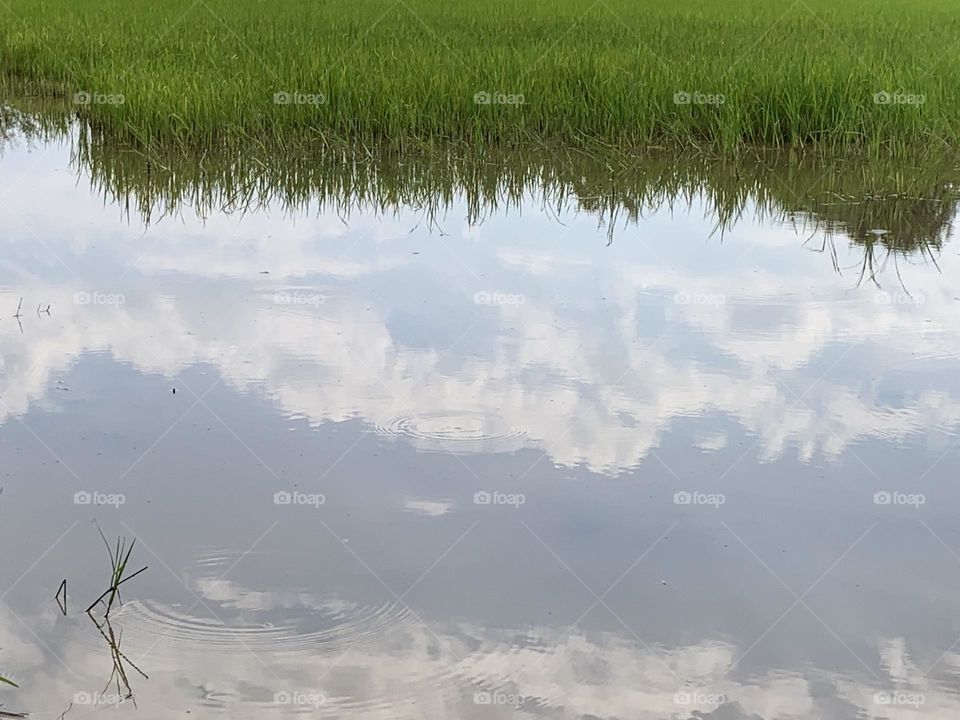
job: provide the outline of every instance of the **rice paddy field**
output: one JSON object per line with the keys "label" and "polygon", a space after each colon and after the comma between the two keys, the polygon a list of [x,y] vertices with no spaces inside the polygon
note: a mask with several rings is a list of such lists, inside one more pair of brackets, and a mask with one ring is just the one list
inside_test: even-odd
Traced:
{"label": "rice paddy field", "polygon": [[162,142],[185,146],[257,142],[295,147],[304,141],[408,144],[439,141],[486,145],[602,143],[618,146],[674,145],[732,149],[748,146],[893,147],[956,147],[958,139],[960,16],[946,0],[798,0],[792,3],[767,0],[457,0],[284,0],[162,0],[155,2],[108,0],[6,0],[0,7],[0,87],[6,98],[29,96],[65,100],[65,109],[111,137],[133,143]]}
{"label": "rice paddy field", "polygon": [[0,719],[223,720],[940,720],[960,717],[960,324],[959,12],[945,0],[93,0],[0,0]]}

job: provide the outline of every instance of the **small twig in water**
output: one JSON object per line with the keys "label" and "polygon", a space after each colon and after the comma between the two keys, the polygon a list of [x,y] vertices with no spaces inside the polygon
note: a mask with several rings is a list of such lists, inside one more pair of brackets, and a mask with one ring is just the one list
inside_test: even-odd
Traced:
{"label": "small twig in water", "polygon": [[67,580],[63,579],[55,596],[63,615],[67,617]]}

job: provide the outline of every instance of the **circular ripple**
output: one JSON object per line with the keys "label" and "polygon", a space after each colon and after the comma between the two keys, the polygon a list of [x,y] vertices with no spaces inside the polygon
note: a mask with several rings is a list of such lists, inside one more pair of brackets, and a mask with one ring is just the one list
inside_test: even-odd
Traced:
{"label": "circular ripple", "polygon": [[[415,717],[408,713],[427,699],[449,709],[478,691],[491,691],[510,685],[502,664],[512,667],[522,663],[528,646],[490,640],[453,627],[431,629],[398,603],[344,606],[341,610],[322,612],[323,627],[307,631],[302,625],[223,623],[159,603],[133,600],[124,604],[114,620],[117,631],[122,630],[122,652],[143,664],[144,671],[184,667],[183,678],[205,663],[231,668],[240,659],[254,667],[256,680],[242,674],[234,685],[226,681],[214,691],[204,685],[205,697],[199,702],[205,710],[219,712],[253,707],[272,716],[361,717]],[[321,705],[297,704],[278,706],[273,692],[304,688],[304,677],[314,677],[309,668],[319,668],[326,680],[316,692],[323,697]],[[326,676],[327,669],[340,668],[344,678],[356,675],[367,680],[357,686],[337,681],[335,675]],[[98,655],[110,653],[106,643],[98,642],[96,632],[85,633]],[[262,690],[261,663],[272,669],[269,690]]]}
{"label": "circular ripple", "polygon": [[424,451],[467,454],[472,453],[512,452],[524,446],[527,435],[525,431],[508,425],[501,417],[492,414],[452,412],[434,412],[425,414],[401,416],[374,427],[377,433],[392,439],[404,439],[411,442],[419,449]]}
{"label": "circular ripple", "polygon": [[198,617],[178,612],[175,608],[141,601],[131,601],[124,605],[115,622],[124,629],[124,644],[135,650],[134,644],[145,643],[149,648],[159,637],[174,650],[183,646],[242,653],[251,651],[289,652],[306,651],[316,653],[351,646],[361,647],[376,644],[383,633],[402,626],[414,626],[417,622],[411,612],[397,603],[388,603],[381,606],[358,607],[324,617],[322,628],[308,629],[292,624],[227,625],[217,620]]}

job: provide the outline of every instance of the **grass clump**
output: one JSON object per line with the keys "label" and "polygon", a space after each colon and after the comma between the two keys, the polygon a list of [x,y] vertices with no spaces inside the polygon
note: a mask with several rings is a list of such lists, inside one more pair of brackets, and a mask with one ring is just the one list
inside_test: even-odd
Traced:
{"label": "grass clump", "polygon": [[331,0],[205,0],[198,2],[103,0],[7,0],[0,30],[0,87],[7,93],[66,97],[74,112],[117,138],[140,144],[162,141],[184,146],[260,142],[295,144],[302,140],[396,141],[453,140],[477,145],[601,141],[622,146],[669,144],[737,148],[746,145],[786,146],[957,145],[956,119],[960,110],[960,76],[949,71],[960,59],[960,18],[949,0],[806,0],[792,5],[768,0],[600,0],[592,5],[574,0]]}
{"label": "grass clump", "polygon": [[111,569],[109,586],[86,610],[87,614],[93,619],[92,611],[98,604],[104,607],[104,618],[108,619],[115,600],[120,601],[120,585],[132,579],[146,570],[146,566],[131,574],[127,573],[129,560],[136,543],[135,539],[128,544],[126,538],[118,538],[113,548],[98,527],[100,535],[108,551]]}

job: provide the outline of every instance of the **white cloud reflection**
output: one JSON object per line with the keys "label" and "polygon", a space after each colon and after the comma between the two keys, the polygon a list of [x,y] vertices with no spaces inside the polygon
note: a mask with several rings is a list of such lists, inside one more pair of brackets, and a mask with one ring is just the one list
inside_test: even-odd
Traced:
{"label": "white cloud reflection", "polygon": [[[621,718],[687,718],[723,707],[722,717],[795,720],[812,717],[914,718],[955,716],[960,710],[960,696],[925,677],[900,638],[887,638],[875,649],[888,673],[882,680],[869,681],[817,670],[809,675],[783,670],[745,677],[734,668],[740,648],[713,640],[674,648],[650,648],[623,634],[564,632],[548,626],[528,626],[519,637],[516,631],[456,622],[426,626],[406,614],[392,614],[372,629],[349,621],[362,609],[336,598],[252,590],[230,582],[197,582],[196,590],[214,606],[243,608],[251,623],[227,627],[219,621],[187,616],[176,608],[129,603],[112,620],[122,632],[122,651],[151,677],[146,680],[130,672],[138,709],[126,702],[115,709],[123,716],[166,718],[171,711],[192,707],[202,716],[225,713],[238,718],[288,715],[307,711],[318,717],[425,718],[525,716]],[[5,698],[12,708],[27,708],[39,717],[62,712],[77,692],[101,692],[111,667],[107,645],[99,646],[95,628],[81,622],[56,644],[61,662],[50,659],[42,637],[51,631],[54,616],[27,618],[39,635],[33,636],[4,608],[0,608],[0,644],[19,653],[17,665],[29,681]],[[288,608],[307,609],[333,623],[329,628],[298,639],[296,628],[257,621],[275,611]],[[308,708],[274,703],[276,692],[323,698],[323,703]],[[922,702],[917,706],[883,704],[893,692]],[[497,696],[506,707],[478,706],[477,695]],[[950,651],[944,661],[949,667],[960,665],[960,655]],[[92,709],[80,706],[73,709],[80,717]]]}
{"label": "white cloud reflection", "polygon": [[[3,297],[7,306],[22,294],[29,299],[23,333],[8,319],[0,348],[1,418],[22,414],[50,395],[56,379],[87,353],[105,353],[144,372],[173,376],[198,363],[216,365],[230,387],[264,393],[285,413],[319,423],[359,418],[423,449],[489,452],[541,448],[555,464],[615,473],[637,466],[679,421],[722,413],[758,437],[763,459],[775,459],[792,448],[802,460],[837,455],[861,440],[919,438],[930,429],[950,431],[960,422],[960,401],[949,389],[923,386],[916,363],[952,362],[955,264],[945,257],[941,273],[915,268],[927,301],[921,307],[876,304],[870,289],[850,290],[824,264],[772,266],[753,271],[749,261],[731,270],[691,262],[667,271],[638,252],[586,262],[575,247],[568,263],[563,245],[552,252],[549,293],[542,289],[540,275],[513,272],[476,242],[467,260],[452,258],[462,247],[434,248],[427,257],[410,255],[409,246],[423,246],[430,238],[372,244],[362,240],[369,229],[361,219],[357,230],[329,252],[323,244],[343,231],[338,222],[277,221],[264,225],[222,219],[203,228],[162,225],[152,230],[160,236],[143,250],[119,242],[99,248],[118,267],[134,266],[121,282],[104,273],[85,283],[69,276],[52,284],[39,266],[46,249],[15,244],[20,268]],[[526,297],[523,304],[491,307],[473,305],[474,271]],[[118,307],[76,306],[76,292],[123,292],[127,303]],[[846,352],[874,358],[868,381],[842,372]],[[682,292],[724,297],[721,305],[683,305],[673,300]],[[323,302],[277,304],[276,288],[291,288]],[[884,400],[880,380],[895,371],[899,396]],[[68,266],[82,268],[88,260],[61,247],[58,255]],[[53,305],[52,318],[33,316],[36,302]],[[399,315],[394,293],[402,285],[406,316]],[[830,290],[803,296],[815,282]],[[743,246],[716,251],[742,254]],[[762,239],[758,243],[755,254],[764,259]],[[265,276],[261,257],[274,269]],[[269,227],[275,239],[260,240]]]}

